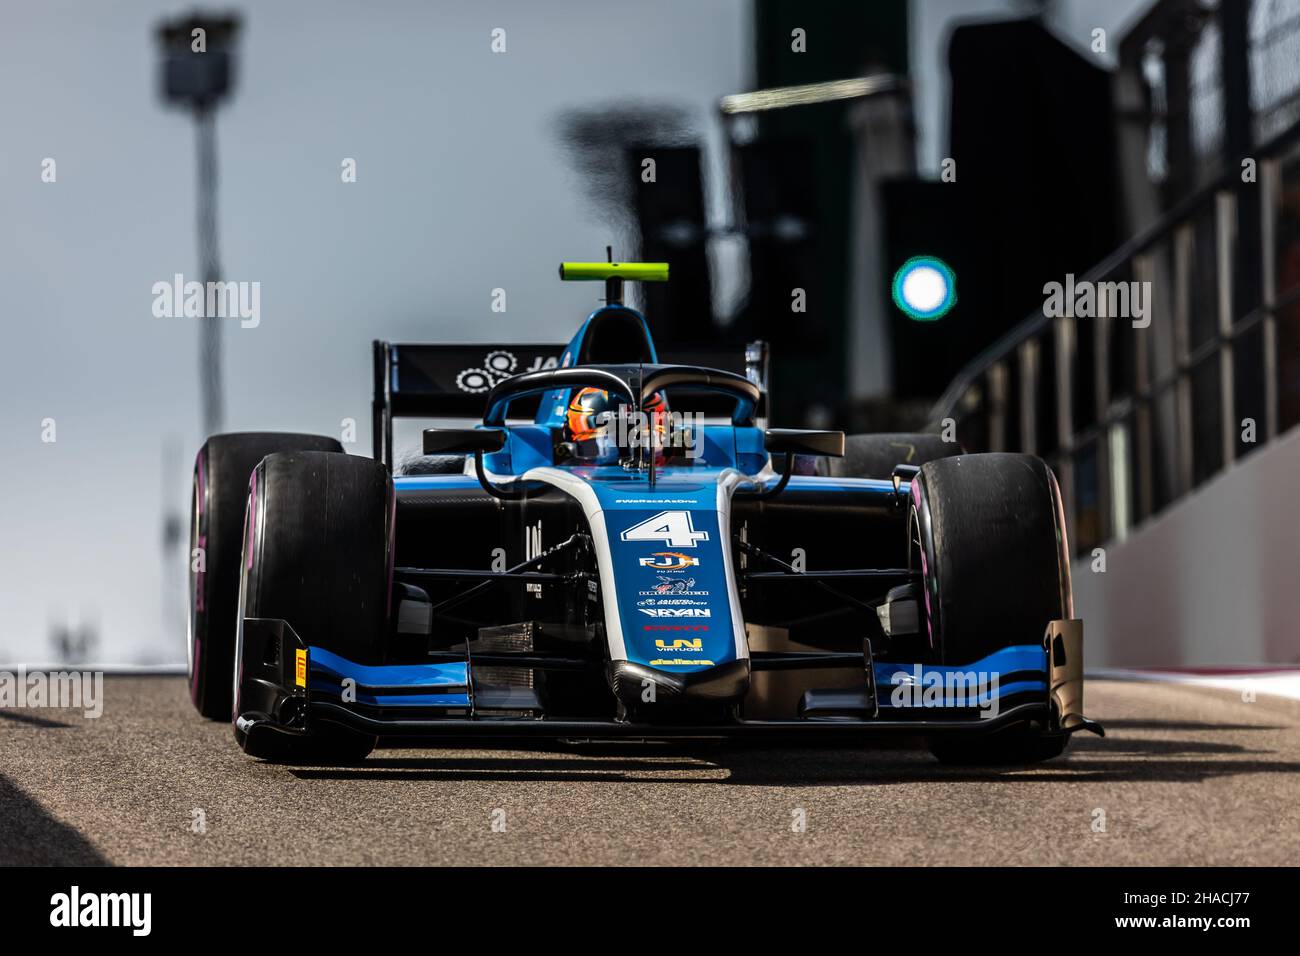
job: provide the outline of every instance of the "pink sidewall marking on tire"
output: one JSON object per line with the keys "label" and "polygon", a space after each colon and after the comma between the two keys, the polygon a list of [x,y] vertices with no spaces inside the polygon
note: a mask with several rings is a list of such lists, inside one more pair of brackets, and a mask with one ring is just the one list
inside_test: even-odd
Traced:
{"label": "pink sidewall marking on tire", "polygon": [[387,544],[387,591],[386,620],[392,621],[392,610],[395,556],[395,528],[396,494],[395,487],[390,487],[388,498],[388,508],[387,523],[388,527]]}
{"label": "pink sidewall marking on tire", "polygon": [[[196,460],[196,525],[197,531],[195,545],[202,556],[200,569],[194,572],[194,585],[191,597],[192,603],[190,626],[191,630],[190,687],[191,699],[197,700],[202,648],[202,639],[198,632],[194,618],[196,614],[205,611],[206,555],[206,537],[204,520],[206,513],[206,479],[207,463],[205,450],[200,450]],[[190,561],[194,562],[194,556],[191,552]]]}
{"label": "pink sidewall marking on tire", "polygon": [[[926,555],[925,542],[921,541],[918,548],[921,563],[922,579],[922,588],[925,600],[926,613],[926,626],[930,649],[935,651],[936,647],[933,632],[933,613],[928,577],[928,563]],[[910,484],[910,491],[918,515],[921,507],[921,501],[918,481],[914,479]],[[918,534],[921,531],[918,519]]]}
{"label": "pink sidewall marking on tire", "polygon": [[204,586],[206,575],[206,537],[204,519],[206,512],[206,454],[201,450],[196,468],[197,474],[197,503],[198,519],[197,523],[199,532],[197,536],[196,547],[200,549],[204,556],[201,569],[196,572],[195,601],[195,610],[201,611],[205,610]]}
{"label": "pink sidewall marking on tire", "polygon": [[256,526],[257,490],[256,471],[250,479],[250,491],[246,533],[247,549],[246,570],[252,570]]}

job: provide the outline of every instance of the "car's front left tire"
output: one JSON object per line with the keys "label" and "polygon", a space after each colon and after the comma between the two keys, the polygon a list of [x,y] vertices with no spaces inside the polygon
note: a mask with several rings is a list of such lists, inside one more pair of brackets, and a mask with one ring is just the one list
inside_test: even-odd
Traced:
{"label": "car's front left tire", "polygon": [[[977,663],[1008,647],[1041,646],[1049,621],[1073,617],[1067,541],[1059,489],[1052,471],[1042,460],[1030,455],[996,453],[964,455],[927,462],[913,481],[909,519],[909,563],[923,572],[919,616],[924,633],[944,666],[963,666]],[[1067,737],[1047,733],[1043,722],[1025,722],[990,733],[934,738],[930,750],[941,762],[968,765],[1027,764],[1058,756],[1066,746]]]}
{"label": "car's front left tire", "polygon": [[231,682],[238,615],[239,562],[247,495],[252,471],[267,454],[290,451],[343,452],[339,442],[329,437],[290,433],[250,432],[215,435],[207,440],[196,457],[193,477],[189,566],[190,615],[188,632],[189,692],[196,709],[208,719],[230,720],[232,707]]}

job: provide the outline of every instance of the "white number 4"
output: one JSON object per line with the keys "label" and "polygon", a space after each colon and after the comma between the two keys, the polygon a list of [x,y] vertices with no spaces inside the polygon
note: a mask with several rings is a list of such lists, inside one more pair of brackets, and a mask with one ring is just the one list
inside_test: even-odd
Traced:
{"label": "white number 4", "polygon": [[698,541],[707,541],[709,537],[707,532],[694,530],[690,511],[679,510],[662,512],[623,531],[620,538],[624,541],[662,541],[671,547],[682,548],[695,548]]}

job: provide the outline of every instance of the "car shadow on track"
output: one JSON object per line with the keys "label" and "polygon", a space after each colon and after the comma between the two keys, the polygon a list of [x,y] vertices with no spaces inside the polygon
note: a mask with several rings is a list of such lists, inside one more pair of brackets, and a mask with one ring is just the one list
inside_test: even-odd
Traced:
{"label": "car shadow on track", "polygon": [[291,768],[299,779],[400,781],[450,779],[574,782],[665,783],[795,787],[861,785],[884,786],[920,782],[1198,782],[1215,777],[1261,773],[1300,773],[1300,761],[1266,759],[1271,752],[1221,740],[1159,739],[1125,736],[1123,729],[1237,732],[1277,729],[1258,725],[1225,726],[1190,722],[1118,721],[1111,725],[1120,729],[1104,738],[1080,735],[1062,758],[1029,767],[955,767],[938,764],[917,742],[896,742],[881,748],[846,749],[830,745],[785,747],[743,744],[681,745],[641,744],[530,745],[507,749],[495,742],[488,756],[480,743],[476,749],[384,750],[354,768]]}
{"label": "car shadow on track", "polygon": [[425,779],[448,779],[524,781],[612,782],[699,782],[709,778],[682,774],[717,773],[718,769],[705,761],[676,759],[674,755],[630,755],[625,757],[581,755],[557,747],[553,756],[538,756],[535,748],[498,757],[447,755],[440,749],[437,756],[429,755],[396,757],[374,756],[355,767],[332,768],[318,767],[290,769],[294,776],[300,779],[411,781]]}
{"label": "car shadow on track", "polygon": [[36,715],[0,709],[0,719],[29,725],[44,729],[65,729],[70,728],[74,725]]}
{"label": "car shadow on track", "polygon": [[1287,726],[1279,725],[1226,723],[1209,723],[1185,720],[1135,719],[1108,719],[1103,723],[1108,732],[1124,730],[1187,731],[1208,732],[1226,732],[1250,730],[1286,730]]}

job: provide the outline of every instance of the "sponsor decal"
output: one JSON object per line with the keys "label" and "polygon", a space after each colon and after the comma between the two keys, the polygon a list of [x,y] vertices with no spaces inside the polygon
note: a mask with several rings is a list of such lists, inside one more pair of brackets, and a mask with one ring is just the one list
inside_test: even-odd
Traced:
{"label": "sponsor decal", "polygon": [[699,652],[703,650],[703,641],[698,638],[675,638],[670,641],[659,638],[655,640],[656,649],[663,651],[694,651]]}
{"label": "sponsor decal", "polygon": [[[542,540],[542,524],[539,520],[536,524],[525,527],[524,556],[526,561],[539,557],[544,550]],[[542,594],[542,585],[538,583],[527,583],[526,591],[540,598]]]}
{"label": "sponsor decal", "polygon": [[649,504],[653,505],[672,504],[682,504],[693,505],[698,503],[693,499],[685,498],[618,498],[613,500],[615,504]]}
{"label": "sponsor decal", "polygon": [[653,617],[668,618],[700,618],[711,617],[711,612],[709,608],[637,608],[642,613]]}
{"label": "sponsor decal", "polygon": [[662,594],[678,594],[689,593],[690,589],[694,587],[696,579],[692,577],[681,579],[675,579],[657,575],[660,583],[654,589],[655,593]]}
{"label": "sponsor decal", "polygon": [[295,684],[299,687],[307,687],[307,672],[308,668],[307,653],[306,649],[299,648],[295,650]]}
{"label": "sponsor decal", "polygon": [[694,660],[682,658],[657,658],[648,662],[652,666],[713,666],[715,662],[713,660],[705,659]]}
{"label": "sponsor decal", "polygon": [[651,568],[657,571],[673,572],[682,571],[690,567],[699,566],[700,562],[698,558],[675,552],[655,552],[651,556],[639,558],[639,565]]}
{"label": "sponsor decal", "polygon": [[[696,579],[692,577],[681,579],[675,579],[659,575],[660,583],[651,590],[643,590],[637,593],[644,597],[659,597],[666,598],[670,596],[682,598],[691,597],[709,597],[710,592],[701,590],[693,590]],[[683,600],[677,603],[694,604],[700,604],[705,602]],[[650,603],[662,604],[671,602],[664,600]]]}
{"label": "sponsor decal", "polygon": [[[482,366],[463,369],[456,375],[455,381],[458,388],[463,392],[474,394],[486,393],[494,386],[504,380],[518,374],[556,368],[558,364],[556,357],[536,358],[528,368],[519,368],[518,358],[507,350],[495,350],[487,353]],[[563,414],[563,408],[557,405],[557,414]]]}
{"label": "sponsor decal", "polygon": [[708,602],[695,600],[688,598],[666,597],[646,597],[637,602],[638,607],[689,606],[708,606]]}

